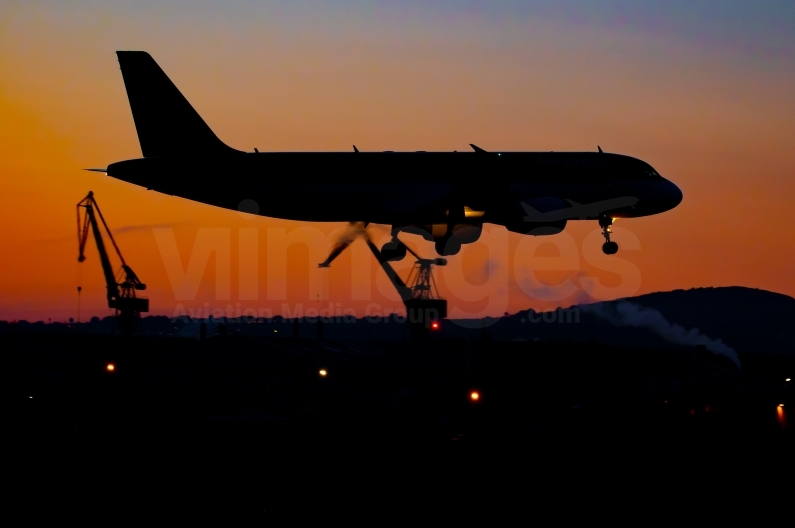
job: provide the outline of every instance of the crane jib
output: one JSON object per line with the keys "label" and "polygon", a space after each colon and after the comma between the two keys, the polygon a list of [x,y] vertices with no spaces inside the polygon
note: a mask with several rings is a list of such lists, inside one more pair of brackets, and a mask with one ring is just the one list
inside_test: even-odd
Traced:
{"label": "crane jib", "polygon": [[[131,334],[140,317],[140,313],[149,311],[149,299],[137,297],[136,292],[145,289],[146,285],[142,283],[133,270],[127,265],[94,197],[93,192],[89,192],[87,196],[77,204],[77,216],[79,251],[78,262],[85,262],[85,248],[89,235],[89,228],[94,237],[99,255],[107,290],[108,307],[115,309],[118,323],[123,334]],[[105,244],[100,225],[100,220],[121,262],[120,274],[122,278],[121,283],[116,279]],[[85,209],[85,216],[81,218],[81,208]],[[78,285],[78,295],[83,288]]]}

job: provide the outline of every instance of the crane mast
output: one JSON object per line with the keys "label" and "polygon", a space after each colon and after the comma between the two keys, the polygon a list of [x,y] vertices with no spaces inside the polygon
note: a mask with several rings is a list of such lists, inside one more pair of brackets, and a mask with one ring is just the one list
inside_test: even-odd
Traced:
{"label": "crane mast", "polygon": [[406,282],[401,279],[389,263],[389,253],[385,254],[376,247],[368,236],[365,241],[369,248],[396,289],[407,311],[407,319],[412,332],[412,337],[416,340],[421,340],[428,337],[428,330],[438,328],[438,320],[447,316],[447,301],[439,297],[438,290],[432,274],[432,265],[445,266],[448,261],[444,258],[426,259],[422,258],[399,240],[395,240],[417,259],[410,273]]}
{"label": "crane mast", "polygon": [[[406,308],[408,320],[414,339],[422,339],[428,336],[428,329],[439,329],[439,319],[447,317],[447,301],[440,297],[432,272],[432,266],[446,266],[448,261],[444,258],[424,259],[395,236],[382,250],[378,249],[365,230],[366,225],[351,223],[362,237],[396,290]],[[408,252],[417,259],[405,283],[388,262],[402,259]],[[326,268],[351,244],[352,240],[336,243],[327,259],[318,265],[319,268]]]}
{"label": "crane mast", "polygon": [[[117,321],[122,334],[130,335],[135,327],[141,313],[150,311],[148,299],[137,297],[136,291],[146,290],[146,285],[140,281],[136,274],[126,263],[94,197],[93,190],[86,197],[77,204],[77,219],[79,250],[78,262],[83,262],[86,258],[84,254],[86,244],[88,240],[90,228],[96,243],[106,284],[108,306],[116,310]],[[116,275],[113,271],[102,234],[100,224],[97,220],[97,214],[121,262],[121,267],[119,274],[121,282],[117,281]],[[81,208],[85,210],[85,214],[81,218]]]}

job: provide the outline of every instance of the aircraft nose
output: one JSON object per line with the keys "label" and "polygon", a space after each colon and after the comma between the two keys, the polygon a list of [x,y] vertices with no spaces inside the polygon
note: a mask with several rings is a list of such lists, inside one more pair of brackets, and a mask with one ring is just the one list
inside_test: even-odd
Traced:
{"label": "aircraft nose", "polygon": [[679,205],[683,198],[683,193],[675,184],[667,180],[656,182],[654,186],[654,197],[651,201],[654,205],[649,204],[656,213],[664,212],[672,209]]}
{"label": "aircraft nose", "polygon": [[666,183],[665,190],[664,190],[668,204],[668,209],[672,209],[679,205],[683,198],[683,194],[680,188],[672,182],[666,180],[665,185]]}

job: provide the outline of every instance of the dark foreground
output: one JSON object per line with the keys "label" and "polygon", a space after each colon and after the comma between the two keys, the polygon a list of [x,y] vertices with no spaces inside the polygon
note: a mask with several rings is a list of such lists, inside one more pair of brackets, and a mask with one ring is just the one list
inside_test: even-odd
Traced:
{"label": "dark foreground", "polygon": [[483,513],[531,519],[541,514],[628,515],[627,505],[650,501],[659,513],[676,506],[712,504],[713,496],[751,497],[758,492],[791,494],[794,463],[791,419],[793,362],[788,356],[758,355],[744,357],[741,373],[705,352],[620,348],[590,344],[439,339],[417,344],[220,336],[201,342],[194,339],[84,335],[11,334],[0,336],[5,413],[6,502],[33,520],[40,517],[162,520],[294,517],[363,518],[375,522],[406,514],[418,519],[455,517]]}

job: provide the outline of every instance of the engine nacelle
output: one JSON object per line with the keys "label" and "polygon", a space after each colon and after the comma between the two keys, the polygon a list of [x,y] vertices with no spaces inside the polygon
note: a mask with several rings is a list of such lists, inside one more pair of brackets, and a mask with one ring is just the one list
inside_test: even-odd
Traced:
{"label": "engine nacelle", "polygon": [[431,224],[433,225],[413,226],[400,227],[400,231],[413,234],[417,234],[421,236],[426,240],[432,242],[436,242],[453,238],[460,244],[467,244],[476,242],[479,238],[482,232],[482,224],[458,224],[452,227],[452,232],[448,234],[448,224]]}

